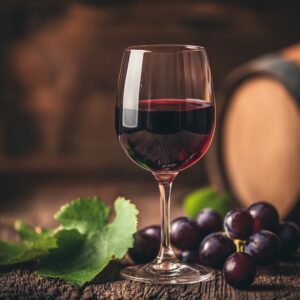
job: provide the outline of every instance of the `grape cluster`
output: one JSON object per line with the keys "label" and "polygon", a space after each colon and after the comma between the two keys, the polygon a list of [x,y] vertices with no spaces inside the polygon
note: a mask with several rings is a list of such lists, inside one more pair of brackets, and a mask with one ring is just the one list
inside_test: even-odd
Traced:
{"label": "grape cluster", "polygon": [[[258,202],[253,204],[247,209],[233,209],[226,214],[224,220],[218,212],[208,208],[201,211],[195,220],[185,217],[180,217],[174,220],[171,224],[170,233],[171,243],[178,251],[178,258],[182,261],[202,264],[217,269],[222,269],[226,282],[235,288],[242,289],[249,287],[255,279],[257,266],[272,264],[280,259],[289,259],[294,255],[300,244],[300,229],[295,223],[289,222],[279,223],[279,215],[275,207],[267,202]],[[136,233],[134,237],[134,244],[133,248],[129,250],[129,255],[135,263],[146,263],[151,261],[158,255],[160,244],[160,226],[154,225],[141,230]]]}

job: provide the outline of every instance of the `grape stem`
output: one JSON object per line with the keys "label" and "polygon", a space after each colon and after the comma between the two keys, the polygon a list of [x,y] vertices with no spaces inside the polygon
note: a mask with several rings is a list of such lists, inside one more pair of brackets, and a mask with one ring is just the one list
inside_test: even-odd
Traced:
{"label": "grape stem", "polygon": [[235,239],[234,242],[236,246],[236,252],[244,252],[245,250],[245,242],[241,240]]}

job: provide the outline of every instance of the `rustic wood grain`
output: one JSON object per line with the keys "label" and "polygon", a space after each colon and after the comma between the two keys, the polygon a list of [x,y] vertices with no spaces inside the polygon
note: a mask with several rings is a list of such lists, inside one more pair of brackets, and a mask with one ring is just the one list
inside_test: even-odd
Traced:
{"label": "rustic wood grain", "polygon": [[242,291],[233,289],[226,284],[220,272],[216,272],[214,279],[210,281],[197,284],[187,285],[153,285],[133,282],[126,280],[119,280],[112,282],[90,284],[80,290],[60,280],[44,278],[34,275],[31,267],[20,267],[12,269],[0,270],[0,299],[107,299],[209,299],[300,299],[300,260],[295,262],[281,263],[270,268],[265,268],[259,271],[259,275],[254,284],[249,290]]}

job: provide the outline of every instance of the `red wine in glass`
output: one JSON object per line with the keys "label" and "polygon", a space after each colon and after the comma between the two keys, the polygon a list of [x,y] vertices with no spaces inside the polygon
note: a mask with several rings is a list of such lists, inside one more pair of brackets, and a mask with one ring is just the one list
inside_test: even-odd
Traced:
{"label": "red wine in glass", "polygon": [[140,100],[138,109],[116,108],[116,130],[119,137],[119,141],[126,151],[127,155],[136,163],[142,167],[153,172],[159,172],[180,171],[194,164],[204,155],[210,144],[214,129],[214,105],[210,102],[197,99],[153,99],[149,100]]}

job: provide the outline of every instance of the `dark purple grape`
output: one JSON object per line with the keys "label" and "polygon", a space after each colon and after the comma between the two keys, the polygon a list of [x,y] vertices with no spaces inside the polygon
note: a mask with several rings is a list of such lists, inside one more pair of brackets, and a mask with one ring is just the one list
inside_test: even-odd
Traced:
{"label": "dark purple grape", "polygon": [[199,254],[200,262],[205,265],[214,268],[222,268],[223,265],[228,256],[232,255],[236,250],[236,246],[232,240],[222,233],[214,233],[207,236],[201,243],[199,249]]}
{"label": "dark purple grape", "polygon": [[278,228],[279,222],[279,216],[278,212],[275,207],[271,204],[266,202],[259,202],[252,204],[248,209],[248,211],[251,215],[254,221],[253,222],[253,232],[257,232],[262,229],[265,229],[273,232],[276,233]]}
{"label": "dark purple grape", "polygon": [[130,248],[128,252],[130,257],[136,263],[146,263],[152,261],[158,254],[160,247],[160,225],[154,225],[145,228],[135,233],[134,238],[134,243],[133,248]]}
{"label": "dark purple grape", "polygon": [[172,245],[181,250],[187,250],[194,249],[199,246],[201,236],[200,231],[196,222],[186,217],[180,217],[176,219],[171,223],[170,232],[170,237]]}
{"label": "dark purple grape", "polygon": [[252,257],[248,253],[237,252],[228,257],[224,264],[223,271],[224,276],[227,283],[233,287],[239,289],[244,289],[250,286],[253,282],[255,278],[256,272],[256,265]]}
{"label": "dark purple grape", "polygon": [[282,248],[281,255],[282,258],[287,259],[292,257],[295,253],[300,245],[300,228],[295,223],[291,222],[286,222],[279,225],[278,235],[280,239]]}
{"label": "dark purple grape", "polygon": [[199,252],[197,248],[196,250],[184,251],[181,252],[177,255],[178,259],[185,263],[200,263]]}
{"label": "dark purple grape", "polygon": [[201,232],[202,237],[204,237],[212,233],[217,232],[222,230],[223,222],[221,215],[217,212],[212,209],[208,208],[206,208],[201,211],[198,215],[196,221]]}
{"label": "dark purple grape", "polygon": [[253,226],[253,221],[252,217],[247,211],[240,209],[233,209],[226,214],[224,221],[224,228],[225,230],[232,239],[238,239],[245,240],[251,235]]}
{"label": "dark purple grape", "polygon": [[265,230],[260,231],[252,234],[247,241],[245,247],[245,252],[252,255],[257,265],[266,265],[270,264],[274,262],[279,258],[281,250],[281,245],[280,240],[278,236],[272,232]]}

